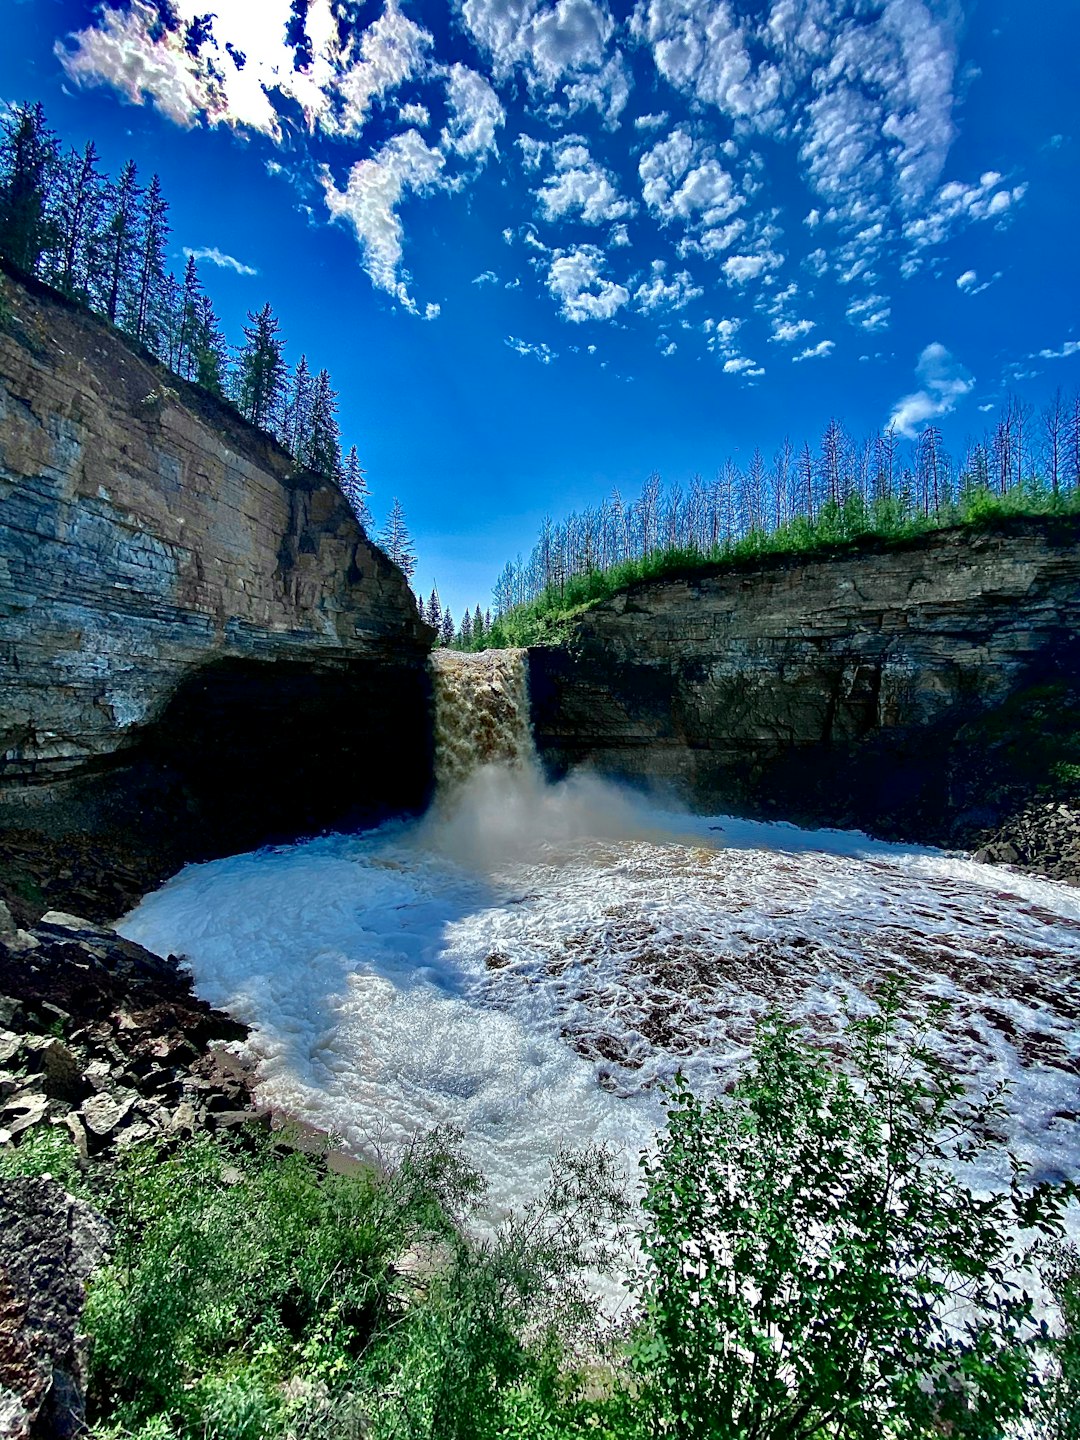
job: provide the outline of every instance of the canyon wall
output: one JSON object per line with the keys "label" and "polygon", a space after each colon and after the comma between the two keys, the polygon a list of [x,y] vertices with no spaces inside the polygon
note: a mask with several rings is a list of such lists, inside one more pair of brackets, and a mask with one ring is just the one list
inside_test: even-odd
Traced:
{"label": "canyon wall", "polygon": [[0,273],[0,827],[110,833],[164,845],[185,859],[314,830],[383,809],[422,805],[431,783],[431,750],[426,655],[430,641],[402,575],[366,538],[337,488],[303,471],[270,439],[211,396],[179,380],[96,318],[34,284]]}
{"label": "canyon wall", "polygon": [[570,646],[530,652],[534,724],[541,753],[555,773],[585,762],[609,774],[672,790],[697,806],[868,828],[877,833],[938,842],[963,841],[1000,820],[1073,754],[1080,728],[1080,520],[1014,519],[980,529],[955,529],[914,541],[810,558],[773,558],[742,567],[635,585],[583,615]]}

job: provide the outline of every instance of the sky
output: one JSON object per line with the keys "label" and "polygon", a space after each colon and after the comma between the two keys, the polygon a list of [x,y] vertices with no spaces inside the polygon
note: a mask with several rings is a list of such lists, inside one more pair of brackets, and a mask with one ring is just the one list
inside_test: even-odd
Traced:
{"label": "sky", "polygon": [[542,517],[636,491],[651,470],[678,484],[791,439],[815,441],[832,415],[860,435],[892,421],[908,437],[933,421],[956,450],[981,433],[1010,393],[1038,407],[1080,383],[1076,234],[1080,208],[1080,5],[1070,0],[502,0],[1,0],[0,101],[40,100],[65,144],[94,139],[112,173],[130,156],[145,179],[157,171],[171,205],[173,267],[192,251],[234,343],[247,313],[269,300],[281,320],[288,356],[332,372],[345,444],[356,444],[371,487],[376,527],[399,497],[420,559],[414,583],[452,606],[485,604],[504,561],[530,549]]}

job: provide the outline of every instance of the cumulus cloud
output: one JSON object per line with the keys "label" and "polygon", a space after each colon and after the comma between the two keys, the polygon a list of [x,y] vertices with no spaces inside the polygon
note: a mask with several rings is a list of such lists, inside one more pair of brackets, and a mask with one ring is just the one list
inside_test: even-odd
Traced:
{"label": "cumulus cloud", "polygon": [[411,127],[424,128],[430,123],[430,113],[427,107],[417,102],[412,102],[402,106],[397,114],[400,122]]}
{"label": "cumulus cloud", "polygon": [[465,157],[481,158],[496,149],[496,132],[505,122],[505,111],[494,90],[483,76],[463,64],[456,63],[450,67],[446,90],[449,118],[441,134],[442,148]]}
{"label": "cumulus cloud", "polygon": [[791,343],[809,333],[815,327],[815,322],[808,319],[802,319],[795,321],[777,318],[773,323],[773,328],[770,340],[774,342]]}
{"label": "cumulus cloud", "polygon": [[777,268],[783,261],[783,257],[767,250],[759,253],[731,255],[722,265],[722,272],[729,283],[741,286],[767,272]]}
{"label": "cumulus cloud", "polygon": [[257,269],[238,260],[234,257],[224,253],[216,247],[208,248],[194,248],[184,247],[183,254],[200,262],[206,262],[220,268],[232,270],[238,274],[245,276],[254,276],[258,274]]}
{"label": "cumulus cloud", "polygon": [[568,113],[592,104],[606,117],[621,111],[629,94],[630,76],[620,53],[612,44],[615,25],[605,0],[555,0],[555,4],[534,0],[464,0],[460,15],[476,43],[490,58],[495,78],[501,82],[519,70],[531,90],[550,95],[560,87]]}
{"label": "cumulus cloud", "polygon": [[342,71],[336,87],[340,101],[340,116],[330,128],[339,128],[345,135],[357,135],[362,131],[370,115],[374,101],[391,93],[403,83],[420,73],[425,66],[432,43],[432,35],[395,6],[389,4],[370,26],[354,35],[349,47],[341,57]]}
{"label": "cumulus cloud", "polygon": [[745,204],[745,197],[737,192],[734,178],[719,163],[709,148],[701,145],[685,129],[676,128],[663,140],[653,145],[641,158],[638,166],[644,202],[664,223],[675,221],[707,228],[721,225]]}
{"label": "cumulus cloud", "polygon": [[573,323],[591,319],[604,320],[612,318],[630,299],[629,290],[603,276],[606,260],[602,250],[592,245],[580,245],[567,250],[555,250],[549,267],[547,281],[549,291],[559,303],[562,316]]}
{"label": "cumulus cloud", "polygon": [[927,422],[951,413],[960,400],[974,389],[974,379],[940,342],[932,342],[921,352],[916,367],[916,377],[922,387],[896,402],[888,423],[907,438],[914,438]]}
{"label": "cumulus cloud", "polygon": [[548,365],[558,358],[558,354],[551,349],[545,342],[528,342],[512,335],[506,337],[504,343],[521,356],[534,358],[544,365]]}
{"label": "cumulus cloud", "polygon": [[952,181],[939,188],[925,212],[908,220],[902,233],[916,252],[943,243],[955,230],[969,223],[990,220],[1003,221],[1026,194],[1027,184],[1009,186],[998,171],[986,171],[975,185]]}
{"label": "cumulus cloud", "polygon": [[971,296],[977,295],[988,289],[993,282],[1000,278],[1001,272],[995,272],[989,279],[979,283],[976,270],[967,270],[957,278],[956,285],[964,293]]}
{"label": "cumulus cloud", "polygon": [[704,293],[702,287],[694,285],[688,271],[680,271],[668,278],[666,263],[661,260],[654,260],[651,265],[649,279],[641,283],[635,293],[634,298],[637,308],[644,312],[681,309]]}
{"label": "cumulus cloud", "polygon": [[668,123],[668,113],[666,112],[648,113],[634,117],[634,128],[640,131],[659,129]]}
{"label": "cumulus cloud", "polygon": [[616,221],[633,213],[635,206],[631,201],[620,197],[610,175],[593,160],[586,145],[578,137],[571,137],[552,147],[553,172],[536,193],[545,218],[551,220],[572,216],[592,225]]}
{"label": "cumulus cloud", "polygon": [[332,218],[350,223],[362,248],[364,267],[375,286],[393,295],[410,313],[420,313],[409,292],[407,279],[401,274],[403,229],[397,207],[409,192],[423,193],[437,186],[446,160],[440,151],[429,146],[415,129],[411,129],[386,141],[373,155],[352,165],[345,190],[338,190],[328,169],[323,169],[321,177],[327,209]]}
{"label": "cumulus cloud", "polygon": [[482,272],[473,278],[471,283],[475,285],[495,284],[499,284],[499,278],[495,271],[489,269]]}
{"label": "cumulus cloud", "polygon": [[891,317],[891,308],[885,296],[873,293],[853,300],[847,307],[846,316],[851,323],[867,331],[874,332],[887,328]]}
{"label": "cumulus cloud", "polygon": [[792,357],[794,363],[816,358],[824,358],[828,357],[836,345],[832,340],[824,339],[813,346],[805,349],[798,354]]}

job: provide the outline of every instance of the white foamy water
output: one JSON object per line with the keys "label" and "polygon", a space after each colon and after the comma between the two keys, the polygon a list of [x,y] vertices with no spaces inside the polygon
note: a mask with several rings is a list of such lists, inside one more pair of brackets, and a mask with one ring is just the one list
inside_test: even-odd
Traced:
{"label": "white foamy water", "polygon": [[[563,1144],[607,1141],[633,1163],[661,1119],[656,1084],[681,1067],[705,1093],[722,1088],[745,1061],[755,1020],[775,1002],[829,1042],[836,1038],[845,1005],[866,1006],[887,973],[908,978],[915,1001],[946,996],[954,1005],[941,1042],[972,1081],[1013,1080],[1012,1140],[1040,1177],[1079,1173],[1080,892],[926,850],[871,841],[860,834],[673,814],[587,774],[546,786],[520,746],[478,770],[456,765],[451,794],[425,818],[190,867],[140,904],[120,930],[155,951],[187,956],[200,994],[252,1024],[263,1100],[336,1132],[354,1149],[386,1155],[433,1124],[456,1124],[499,1209],[533,1195],[546,1178],[548,1161]],[[515,678],[501,679],[503,710],[524,724]]]}

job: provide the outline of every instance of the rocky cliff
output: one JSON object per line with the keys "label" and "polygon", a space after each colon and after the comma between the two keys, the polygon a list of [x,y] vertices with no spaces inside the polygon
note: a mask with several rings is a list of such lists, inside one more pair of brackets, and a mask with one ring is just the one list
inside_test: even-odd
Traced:
{"label": "rocky cliff", "polygon": [[337,488],[301,471],[270,438],[244,423],[229,407],[171,375],[101,322],[45,289],[0,273],[0,826],[112,833],[189,858],[320,828],[356,813],[423,803],[431,768],[425,657],[429,641],[402,575],[364,536]]}
{"label": "rocky cliff", "polygon": [[531,652],[531,685],[537,743],[553,770],[588,761],[607,773],[669,785],[696,804],[819,822],[862,825],[878,833],[936,841],[965,840],[1000,820],[1056,773],[1067,774],[1080,734],[1080,520],[1012,520],[981,530],[957,529],[908,543],[811,558],[775,558],[756,565],[637,585],[583,615],[571,647]]}

